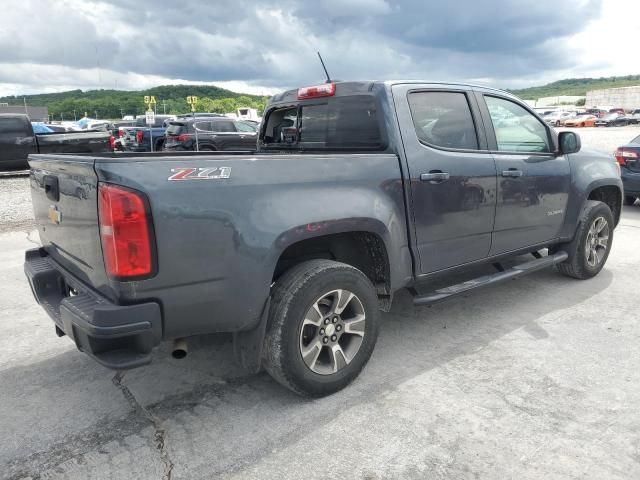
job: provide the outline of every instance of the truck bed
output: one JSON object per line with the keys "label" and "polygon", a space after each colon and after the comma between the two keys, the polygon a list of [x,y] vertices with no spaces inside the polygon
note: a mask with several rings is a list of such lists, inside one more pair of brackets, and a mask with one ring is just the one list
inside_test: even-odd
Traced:
{"label": "truck bed", "polygon": [[[250,328],[258,321],[268,295],[278,257],[290,245],[321,232],[329,234],[355,230],[393,232],[385,240],[404,239],[401,245],[390,244],[388,250],[399,257],[390,262],[395,272],[411,270],[407,240],[403,190],[397,156],[390,154],[299,154],[186,152],[178,156],[168,152],[159,154],[30,155],[32,194],[36,220],[46,253],[74,277],[114,303],[127,304],[153,300],[163,304],[163,338],[172,338],[202,333],[237,331]],[[100,182],[117,184],[145,194],[150,206],[158,272],[149,279],[119,283],[107,277],[101,249],[97,207],[97,189]],[[53,202],[45,193],[45,177],[59,181],[60,199]],[[50,219],[60,212],[59,224]]]}

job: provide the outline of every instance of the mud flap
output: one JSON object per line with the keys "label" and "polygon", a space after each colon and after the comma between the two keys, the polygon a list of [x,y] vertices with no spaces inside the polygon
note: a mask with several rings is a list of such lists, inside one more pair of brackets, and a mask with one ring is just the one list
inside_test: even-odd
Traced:
{"label": "mud flap", "polygon": [[260,371],[265,333],[269,315],[271,297],[267,297],[258,325],[252,330],[236,332],[233,335],[233,346],[235,358],[242,367],[252,373],[256,373]]}

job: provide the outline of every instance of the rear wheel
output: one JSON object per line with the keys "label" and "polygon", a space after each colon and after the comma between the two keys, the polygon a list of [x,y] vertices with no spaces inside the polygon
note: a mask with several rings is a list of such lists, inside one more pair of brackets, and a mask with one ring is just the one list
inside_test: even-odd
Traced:
{"label": "rear wheel", "polygon": [[370,281],[363,273],[352,266],[329,260],[311,260],[295,266],[279,279],[274,287],[264,351],[264,366],[273,378],[284,386],[301,395],[317,397],[331,394],[343,388],[356,378],[369,359],[375,345],[378,333],[378,303],[374,288]]}
{"label": "rear wheel", "polygon": [[628,206],[633,206],[636,200],[636,197],[634,196],[625,195],[624,198],[624,204]]}
{"label": "rear wheel", "polygon": [[577,231],[573,240],[566,244],[557,246],[554,251],[563,250],[567,252],[569,256],[567,260],[557,265],[559,272],[568,276],[579,279],[586,279],[591,278],[598,274],[605,264],[609,254],[613,238],[614,226],[614,220],[610,208],[603,202],[588,200]]}

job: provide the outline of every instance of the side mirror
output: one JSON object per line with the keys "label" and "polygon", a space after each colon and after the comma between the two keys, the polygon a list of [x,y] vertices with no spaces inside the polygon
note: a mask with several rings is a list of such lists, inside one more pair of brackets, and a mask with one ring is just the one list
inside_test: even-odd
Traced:
{"label": "side mirror", "polygon": [[559,145],[559,154],[564,155],[568,154],[577,153],[581,148],[581,140],[578,134],[570,131],[564,131],[559,133],[558,141]]}

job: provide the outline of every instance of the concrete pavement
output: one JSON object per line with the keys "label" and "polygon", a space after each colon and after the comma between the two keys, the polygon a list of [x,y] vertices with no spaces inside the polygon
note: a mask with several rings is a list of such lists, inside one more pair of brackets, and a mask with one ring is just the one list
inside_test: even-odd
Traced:
{"label": "concrete pavement", "polygon": [[368,367],[352,386],[326,399],[302,400],[279,386],[265,374],[247,375],[233,363],[229,338],[222,336],[203,337],[191,343],[189,356],[183,361],[171,359],[167,345],[157,349],[152,365],[117,376],[77,351],[69,339],[55,337],[53,324],[35,302],[22,273],[23,250],[33,245],[24,232],[0,233],[0,325],[0,478],[97,479],[127,478],[150,479],[248,478],[252,479],[399,478],[640,479],[640,329],[636,294],[640,261],[640,207],[625,207],[608,264],[598,278],[578,282],[547,270],[429,308],[414,308],[407,294],[398,294],[391,313],[385,314],[378,344]]}

